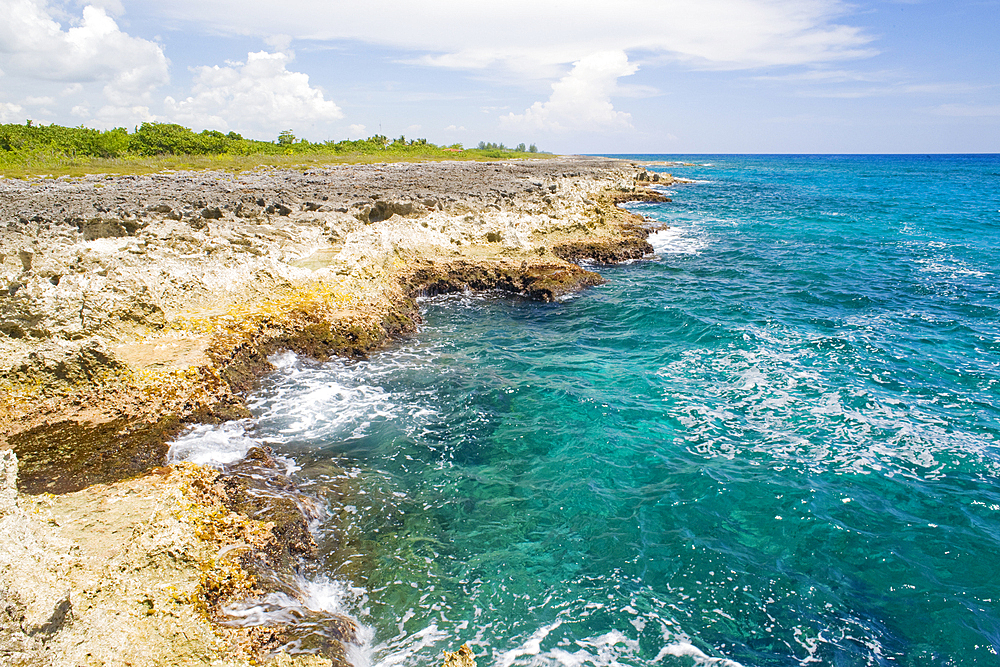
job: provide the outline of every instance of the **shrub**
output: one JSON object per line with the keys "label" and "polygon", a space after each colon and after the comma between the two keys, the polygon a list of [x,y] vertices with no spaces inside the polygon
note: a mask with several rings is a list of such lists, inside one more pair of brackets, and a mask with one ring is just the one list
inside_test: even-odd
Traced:
{"label": "shrub", "polygon": [[[342,155],[380,155],[432,157],[454,157],[454,151],[464,149],[461,143],[452,144],[447,151],[423,139],[407,140],[404,135],[392,141],[382,134],[359,140],[326,141],[317,143],[297,139],[291,130],[282,131],[274,142],[247,139],[235,132],[222,133],[216,130],[194,131],[178,124],[149,122],[143,123],[130,133],[125,127],[107,130],[53,125],[36,125],[30,120],[22,124],[0,124],[0,167],[17,171],[47,168],[78,159],[109,158],[131,158],[164,155],[230,155],[235,156],[331,153]],[[515,149],[507,148],[503,143],[479,142],[477,151],[467,157],[503,158],[525,150],[523,142]],[[527,150],[533,153],[539,150],[532,144]]]}

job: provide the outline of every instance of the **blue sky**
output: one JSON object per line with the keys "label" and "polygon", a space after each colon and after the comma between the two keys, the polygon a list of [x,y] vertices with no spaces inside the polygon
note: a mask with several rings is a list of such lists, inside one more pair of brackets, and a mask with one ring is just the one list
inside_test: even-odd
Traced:
{"label": "blue sky", "polygon": [[313,140],[356,138],[376,134],[426,138],[434,143],[525,142],[556,152],[760,153],[1000,152],[1000,0],[906,0],[847,2],[828,0],[624,0],[597,2],[558,0],[451,0],[342,2],[193,0],[50,2],[43,0],[0,0],[0,121],[55,123],[96,127],[133,126],[144,121],[176,122],[198,129],[233,130],[254,138],[273,139],[284,128]]}

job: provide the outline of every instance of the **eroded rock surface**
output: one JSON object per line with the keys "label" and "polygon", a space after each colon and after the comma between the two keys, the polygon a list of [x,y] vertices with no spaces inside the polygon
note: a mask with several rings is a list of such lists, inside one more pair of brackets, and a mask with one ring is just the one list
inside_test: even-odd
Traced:
{"label": "eroded rock surface", "polygon": [[64,419],[90,424],[91,431],[117,419],[155,424],[169,414],[181,423],[241,417],[241,395],[267,367],[267,354],[286,347],[321,357],[336,353],[357,356],[414,327],[417,315],[411,296],[465,288],[502,290],[548,301],[601,280],[576,264],[582,261],[613,262],[640,257],[651,250],[635,217],[616,207],[621,200],[662,196],[644,187],[649,177],[623,162],[580,158],[501,163],[448,163],[333,166],[302,171],[268,169],[237,174],[206,172],[0,182],[0,359],[0,446],[21,432],[14,444],[31,460],[30,451],[61,437],[47,430]]}
{"label": "eroded rock surface", "polygon": [[[252,519],[228,509],[213,489],[219,484],[217,472],[192,466],[177,466],[113,485],[94,485],[84,490],[60,495],[17,496],[12,493],[17,473],[16,457],[8,449],[0,455],[0,664],[49,666],[88,665],[174,666],[203,664],[242,666],[268,660],[268,650],[283,637],[283,627],[220,630],[211,620],[211,610],[222,600],[256,592],[256,581],[241,563],[246,554],[273,549],[280,540],[273,523]],[[287,665],[332,665],[330,659],[285,656]]]}
{"label": "eroded rock surface", "polygon": [[162,468],[166,441],[188,425],[248,417],[243,401],[277,351],[289,349],[320,359],[336,354],[359,357],[414,328],[419,320],[415,297],[459,290],[496,290],[548,302],[603,280],[579,262],[619,262],[651,252],[641,218],[617,208],[622,201],[663,197],[645,188],[651,178],[625,162],[591,159],[555,159],[525,162],[353,165],[297,171],[268,169],[238,174],[208,172],[0,182],[0,533],[0,663],[21,665],[132,664],[138,665],[239,664],[273,658],[281,664],[343,664],[355,628],[348,618],[322,620],[330,630],[293,640],[313,642],[327,657],[271,654],[294,638],[287,627],[229,628],[217,624],[226,601],[269,594],[262,575],[308,556],[313,546],[299,505],[254,506],[244,478],[189,466]]}

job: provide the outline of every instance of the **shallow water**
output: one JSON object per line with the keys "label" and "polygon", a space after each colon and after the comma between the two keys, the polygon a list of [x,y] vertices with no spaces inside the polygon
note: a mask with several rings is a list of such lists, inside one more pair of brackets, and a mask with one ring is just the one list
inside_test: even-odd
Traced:
{"label": "shallow water", "polygon": [[466,641],[487,665],[1000,665],[1000,459],[1000,158],[993,156],[685,156],[694,166],[655,167],[699,182],[666,189],[673,203],[632,205],[635,211],[672,227],[651,236],[656,258],[601,270],[608,283],[552,305],[486,295],[438,297],[421,304],[426,322],[419,334],[368,361],[315,363],[285,355],[275,359],[279,368],[253,400],[255,420],[191,433],[174,450],[190,458],[264,442],[294,462],[306,488],[329,501],[318,586],[339,579],[338,600],[372,629],[373,639],[355,661],[387,665],[425,665]]}

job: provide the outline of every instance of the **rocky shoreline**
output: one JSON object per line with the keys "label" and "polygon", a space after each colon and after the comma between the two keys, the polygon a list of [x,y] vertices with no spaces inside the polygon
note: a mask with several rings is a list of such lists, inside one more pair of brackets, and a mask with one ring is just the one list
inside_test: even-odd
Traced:
{"label": "rocky shoreline", "polygon": [[[347,617],[323,619],[337,637],[311,654],[288,655],[277,650],[293,641],[286,629],[266,626],[235,628],[220,624],[224,604],[266,592],[266,571],[309,556],[310,540],[302,506],[258,505],[245,475],[190,466],[164,466],[167,442],[189,425],[247,417],[244,397],[271,367],[267,357],[284,349],[322,359],[335,355],[361,357],[419,325],[416,297],[465,290],[494,290],[546,301],[603,281],[579,262],[614,263],[651,253],[642,219],[617,207],[623,201],[660,198],[645,171],[626,162],[584,157],[530,161],[360,165],[239,173],[201,172],[0,181],[0,453],[3,457],[0,512],[0,655],[11,664],[260,664],[345,664],[354,629]],[[268,453],[257,452],[248,464],[268,469]]]}

